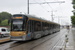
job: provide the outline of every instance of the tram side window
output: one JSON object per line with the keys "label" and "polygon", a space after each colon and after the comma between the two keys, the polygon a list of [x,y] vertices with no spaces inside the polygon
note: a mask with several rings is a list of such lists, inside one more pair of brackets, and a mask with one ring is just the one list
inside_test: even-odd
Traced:
{"label": "tram side window", "polygon": [[57,24],[56,27],[57,28],[58,28]]}
{"label": "tram side window", "polygon": [[29,20],[28,25],[28,30],[30,30],[30,32],[34,32],[34,21],[33,20]]}
{"label": "tram side window", "polygon": [[54,29],[54,24],[52,24],[52,29]]}
{"label": "tram side window", "polygon": [[57,27],[58,29],[58,24]]}
{"label": "tram side window", "polygon": [[58,28],[57,24],[56,27],[57,28]]}
{"label": "tram side window", "polygon": [[53,29],[53,24],[51,24],[51,29]]}
{"label": "tram side window", "polygon": [[57,27],[58,29],[58,24]]}
{"label": "tram side window", "polygon": [[49,24],[45,22],[42,22],[42,30],[48,30],[49,26]]}
{"label": "tram side window", "polygon": [[49,26],[48,30],[50,30],[50,23],[48,23],[48,28]]}
{"label": "tram side window", "polygon": [[39,21],[34,21],[34,31],[36,32],[37,31],[41,31],[41,22]]}
{"label": "tram side window", "polygon": [[57,28],[60,28],[58,26],[57,24]]}
{"label": "tram side window", "polygon": [[58,27],[59,29],[59,24]]}
{"label": "tram side window", "polygon": [[55,25],[54,23],[54,30],[56,26]]}
{"label": "tram side window", "polygon": [[28,31],[33,32],[34,32],[35,28],[34,30],[34,20],[29,20],[28,25]]}
{"label": "tram side window", "polygon": [[56,29],[56,25],[54,24],[55,29]]}
{"label": "tram side window", "polygon": [[55,25],[55,29],[57,26],[58,25]]}
{"label": "tram side window", "polygon": [[45,24],[46,23],[42,22],[42,28],[43,32],[45,29]]}
{"label": "tram side window", "polygon": [[51,29],[51,24],[49,24],[49,29]]}
{"label": "tram side window", "polygon": [[56,27],[57,29],[57,24]]}
{"label": "tram side window", "polygon": [[32,20],[31,26],[32,24],[31,29],[33,33],[34,31],[34,20]]}
{"label": "tram side window", "polygon": [[57,29],[57,24],[56,27]]}
{"label": "tram side window", "polygon": [[60,26],[59,24],[59,28],[60,30]]}
{"label": "tram side window", "polygon": [[54,24],[52,24],[52,28],[54,29]]}
{"label": "tram side window", "polygon": [[57,25],[55,25],[55,28],[57,28]]}
{"label": "tram side window", "polygon": [[51,28],[51,24],[49,22],[49,31]]}
{"label": "tram side window", "polygon": [[49,23],[47,23],[47,28],[48,26],[47,30],[49,30]]}
{"label": "tram side window", "polygon": [[54,25],[54,30],[55,28],[55,23]]}
{"label": "tram side window", "polygon": [[50,29],[52,29],[52,24],[50,24]]}
{"label": "tram side window", "polygon": [[53,30],[54,28],[54,23],[53,25]]}
{"label": "tram side window", "polygon": [[30,31],[31,33],[32,21],[33,20],[29,20],[28,23],[28,31]]}
{"label": "tram side window", "polygon": [[51,29],[53,29],[53,25],[51,23]]}
{"label": "tram side window", "polygon": [[49,25],[51,24],[44,22],[42,22],[42,28],[43,32],[45,30],[50,30],[50,26]]}
{"label": "tram side window", "polygon": [[59,26],[58,24],[58,28],[59,30]]}

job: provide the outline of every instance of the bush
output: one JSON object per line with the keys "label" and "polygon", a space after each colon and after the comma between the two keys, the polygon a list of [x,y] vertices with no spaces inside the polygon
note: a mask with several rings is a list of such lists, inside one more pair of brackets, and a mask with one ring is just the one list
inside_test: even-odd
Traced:
{"label": "bush", "polygon": [[11,25],[11,23],[8,25],[8,19],[4,19],[6,20],[1,21],[1,26],[9,26]]}

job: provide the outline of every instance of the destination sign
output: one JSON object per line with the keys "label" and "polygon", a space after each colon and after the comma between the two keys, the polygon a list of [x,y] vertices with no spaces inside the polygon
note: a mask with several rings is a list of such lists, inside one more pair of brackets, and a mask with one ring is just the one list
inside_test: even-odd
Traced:
{"label": "destination sign", "polygon": [[13,17],[13,19],[22,19],[22,17]]}

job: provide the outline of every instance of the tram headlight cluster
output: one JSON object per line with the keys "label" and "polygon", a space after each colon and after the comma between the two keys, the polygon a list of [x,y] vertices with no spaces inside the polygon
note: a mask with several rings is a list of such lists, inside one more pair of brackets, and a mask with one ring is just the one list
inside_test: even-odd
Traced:
{"label": "tram headlight cluster", "polygon": [[24,32],[24,34],[25,34],[25,33]]}

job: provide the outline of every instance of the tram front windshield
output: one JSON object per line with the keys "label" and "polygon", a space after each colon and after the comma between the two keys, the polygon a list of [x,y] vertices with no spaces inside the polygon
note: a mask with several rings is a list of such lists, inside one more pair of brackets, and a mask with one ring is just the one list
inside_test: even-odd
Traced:
{"label": "tram front windshield", "polygon": [[25,29],[25,24],[26,26],[25,21],[24,23],[22,19],[14,19],[12,23],[12,31],[24,31]]}

